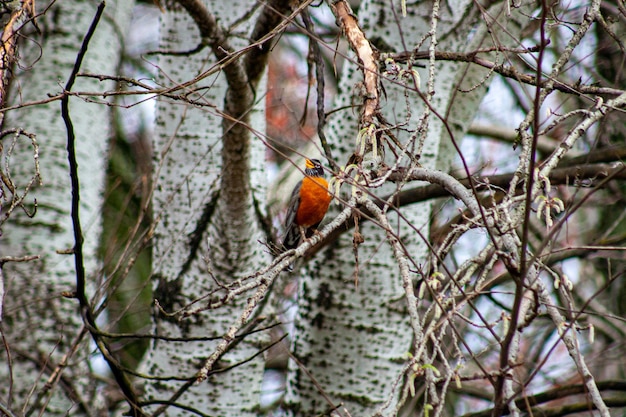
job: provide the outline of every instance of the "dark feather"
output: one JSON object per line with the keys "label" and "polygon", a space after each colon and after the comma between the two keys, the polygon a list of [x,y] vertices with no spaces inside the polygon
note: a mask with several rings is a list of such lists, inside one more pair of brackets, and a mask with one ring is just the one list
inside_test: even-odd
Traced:
{"label": "dark feather", "polygon": [[301,238],[299,227],[296,223],[296,216],[300,203],[300,189],[302,185],[302,181],[300,181],[293,190],[289,203],[286,218],[284,224],[286,228],[282,243],[284,250],[292,249],[297,247]]}

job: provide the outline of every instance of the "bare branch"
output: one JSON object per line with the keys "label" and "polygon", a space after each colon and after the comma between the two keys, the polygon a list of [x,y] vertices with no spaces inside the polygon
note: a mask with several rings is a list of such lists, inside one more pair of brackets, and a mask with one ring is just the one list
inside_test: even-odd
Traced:
{"label": "bare branch", "polygon": [[204,381],[213,369],[218,359],[227,351],[234,340],[236,335],[247,322],[257,307],[261,300],[265,297],[268,290],[279,273],[285,269],[312,247],[333,230],[341,226],[346,219],[351,215],[353,202],[352,200],[341,214],[319,232],[308,239],[300,245],[295,250],[285,252],[282,257],[277,258],[267,270],[260,277],[256,278],[254,287],[250,288],[257,288],[256,292],[252,296],[248,298],[244,309],[240,315],[233,324],[223,336],[221,341],[212,353],[205,361],[202,367],[198,372],[196,378],[198,382]]}
{"label": "bare branch", "polygon": [[[16,60],[16,52],[18,37],[18,33],[22,26],[25,19],[28,15],[34,16],[35,0],[24,0],[12,13],[8,22],[3,29],[2,35],[0,41],[0,108],[4,108],[7,97],[7,92],[12,72],[13,66]],[[3,126],[4,112],[0,113],[0,126]]]}
{"label": "bare branch", "polygon": [[[71,215],[74,233],[74,246],[73,250],[76,269],[76,297],[79,302],[85,325],[88,329],[98,329],[93,312],[85,291],[85,283],[86,279],[83,255],[83,238],[79,212],[80,200],[80,188],[78,174],[78,166],[75,145],[76,140],[73,126],[69,110],[69,96],[65,95],[61,101],[61,112],[67,131],[67,146],[72,194]],[[144,415],[138,406],[138,399],[130,382],[121,370],[117,362],[110,353],[110,349],[94,331],[91,335],[110,368],[131,407],[132,416]],[[105,3],[101,2],[90,26],[85,36],[72,71],[65,86],[65,91],[71,91],[93,35],[104,11]]]}
{"label": "bare branch", "polygon": [[[503,76],[525,84],[536,86],[537,84],[536,76],[519,72],[515,67],[495,63],[479,56],[480,51],[468,53],[464,53],[443,51],[436,51],[434,56],[436,60],[464,62],[469,62],[483,67]],[[614,96],[624,94],[623,90],[607,87],[601,87],[593,85],[570,85],[558,79],[550,79],[554,89],[561,92],[571,94],[592,96],[595,95],[607,95]],[[414,52],[403,52],[395,54],[381,54],[381,60],[388,56],[399,62],[403,62],[410,59],[421,60],[429,58],[429,51],[418,51]],[[531,51],[518,51],[504,50],[510,52],[521,54]],[[543,88],[547,85],[548,81],[540,81],[540,86]],[[595,99],[589,97],[590,101]]]}
{"label": "bare branch", "polygon": [[375,122],[379,106],[379,80],[378,55],[371,45],[359,26],[358,21],[347,1],[343,0],[331,0],[330,4],[337,21],[350,45],[357,56],[363,72],[363,84],[365,90],[363,94],[363,107],[360,122],[360,127],[364,128]]}

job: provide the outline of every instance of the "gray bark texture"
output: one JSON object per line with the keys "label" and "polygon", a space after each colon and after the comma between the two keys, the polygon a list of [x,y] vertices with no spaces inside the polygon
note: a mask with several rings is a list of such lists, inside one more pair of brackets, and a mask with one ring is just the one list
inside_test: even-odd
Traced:
{"label": "gray bark texture", "polygon": [[[248,336],[231,347],[229,337],[222,337],[244,309],[250,290],[220,306],[179,320],[165,315],[185,308],[205,306],[224,299],[228,286],[251,274],[271,259],[259,241],[266,240],[260,229],[254,201],[265,201],[264,145],[252,133],[264,131],[263,100],[254,98],[250,88],[258,84],[263,89],[263,81],[253,80],[252,84],[240,83],[243,72],[239,62],[225,71],[219,71],[215,59],[246,45],[243,39],[250,37],[250,24],[234,25],[231,37],[198,52],[180,56],[164,54],[159,59],[158,82],[169,87],[184,83],[207,72],[199,81],[182,91],[191,102],[175,102],[164,98],[159,101],[157,109],[157,127],[154,144],[154,216],[156,224],[153,257],[153,281],[154,297],[161,309],[154,312],[155,334],[189,340],[185,341],[156,341],[150,346],[144,366],[144,372],[161,380],[145,380],[147,411],[162,410],[167,415],[187,415],[190,408],[209,415],[232,416],[256,415],[264,369],[263,355],[258,355],[263,339],[262,333]],[[202,42],[200,30],[204,24],[213,29],[211,44],[222,35],[220,31],[241,17],[253,5],[249,2],[230,2],[212,1],[206,3],[206,9],[194,2],[179,2],[204,10],[195,14],[179,8],[170,10],[162,16],[160,49],[170,51],[191,50]],[[258,11],[247,17],[253,22],[259,15]],[[244,107],[243,114],[233,115],[237,108]],[[220,18],[213,22],[207,12]],[[201,376],[203,365],[208,373]],[[162,401],[172,401],[164,407]]]}
{"label": "gray bark texture", "polygon": [[[404,207],[398,212],[390,211],[386,215],[390,228],[386,231],[380,222],[362,222],[359,231],[365,241],[358,245],[359,265],[355,263],[353,233],[346,234],[319,254],[306,268],[301,279],[293,350],[301,365],[291,364],[287,401],[295,416],[309,416],[336,408],[335,414],[344,416],[397,415],[411,383],[410,361],[428,367],[436,355],[428,351],[424,330],[424,305],[412,295],[413,286],[428,275],[429,246],[428,241],[432,201]],[[406,63],[390,62],[380,67],[385,94],[381,100],[381,112],[392,127],[391,131],[409,151],[417,154],[422,167],[446,172],[456,155],[454,144],[458,144],[472,121],[489,84],[486,70],[466,64],[431,60],[419,72],[419,80],[412,75],[394,78],[393,67],[412,72]],[[443,4],[423,3],[407,5],[406,17],[402,16],[399,3],[367,1],[361,3],[356,14],[367,38],[396,52],[418,50],[469,52],[493,46],[495,37],[499,46],[513,44],[525,16],[518,13],[511,17],[505,16],[503,4],[496,4],[482,15],[474,2],[464,1]],[[354,59],[344,67],[335,108],[347,108],[333,114],[328,121],[328,137],[335,159],[343,163],[355,152],[354,139],[363,127],[358,119],[359,113],[348,106],[362,100],[358,86],[363,81],[363,72]],[[384,160],[370,150],[363,155],[363,168],[369,162],[374,172],[384,163],[390,167],[411,165],[411,161],[403,154],[397,159],[388,151]],[[375,189],[361,183],[356,186],[362,193],[382,196],[401,190],[405,184],[388,185]],[[411,305],[417,302],[423,308],[418,315],[411,317]],[[401,242],[404,260],[399,259],[392,246]],[[413,79],[424,97],[414,91]],[[492,21],[484,25],[485,16],[491,16]],[[408,262],[409,270],[403,270],[402,262]],[[407,288],[407,278],[414,284]],[[345,202],[350,193],[343,193]]]}
{"label": "gray bark texture", "polygon": [[[70,210],[71,196],[67,148],[67,130],[61,117],[60,100],[45,104],[25,107],[5,112],[2,130],[19,129],[33,136],[9,135],[2,138],[4,171],[15,184],[13,199],[25,196],[24,203],[32,217],[16,207],[1,227],[0,257],[38,257],[30,262],[5,262],[2,269],[4,290],[0,321],[4,344],[0,352],[0,403],[16,413],[41,413],[46,416],[91,414],[105,405],[99,402],[91,367],[93,349],[75,298],[62,296],[74,292],[78,281],[71,249],[75,246]],[[19,60],[13,68],[14,73],[6,106],[16,106],[58,95],[69,77],[84,37],[96,13],[98,1],[73,1],[56,3],[36,20],[42,33],[35,32],[27,22],[18,46]],[[102,98],[95,97],[89,101],[84,98],[70,98],[69,107],[74,127],[80,184],[80,217],[83,233],[83,252],[87,277],[87,296],[91,297],[103,281],[96,254],[100,232],[100,216],[108,140],[113,133],[110,113]],[[133,5],[132,1],[109,1],[91,42],[81,70],[85,72],[108,74],[116,74]],[[96,91],[115,87],[111,82],[102,83],[94,79],[79,78],[72,91]],[[28,190],[28,185],[32,177],[36,179]],[[40,180],[34,177],[40,169]]]}

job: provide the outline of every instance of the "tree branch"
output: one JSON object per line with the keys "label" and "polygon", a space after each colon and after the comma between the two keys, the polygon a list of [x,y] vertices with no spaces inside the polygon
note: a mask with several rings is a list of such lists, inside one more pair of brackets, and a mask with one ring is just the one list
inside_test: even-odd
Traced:
{"label": "tree branch", "polygon": [[[575,403],[562,406],[548,407],[528,407],[524,399],[519,399],[515,401],[520,410],[530,413],[527,415],[546,417],[560,417],[578,413],[584,413],[596,409],[592,403],[591,405],[588,401]],[[603,401],[610,407],[626,407],[626,400],[623,398],[608,398]],[[473,413],[465,414],[461,417],[491,417],[493,414],[493,409],[487,409],[482,411]]]}
{"label": "tree branch", "polygon": [[317,95],[316,106],[317,116],[318,120],[317,133],[327,160],[331,166],[333,171],[338,172],[339,167],[332,155],[332,151],[328,143],[325,133],[326,116],[325,109],[325,81],[324,72],[325,66],[323,57],[318,43],[320,39],[314,33],[314,26],[309,12],[305,10],[302,14],[302,18],[306,28],[306,32],[309,38],[309,50],[313,57],[315,67],[316,91]]}
{"label": "tree branch", "polygon": [[[97,329],[95,318],[85,291],[86,280],[83,253],[83,238],[79,212],[80,202],[80,188],[78,172],[78,165],[75,147],[76,138],[69,110],[69,94],[65,94],[61,100],[61,114],[67,130],[67,146],[72,194],[71,205],[71,215],[74,233],[74,253],[76,273],[76,292],[75,296],[79,302],[84,322],[98,348],[102,354],[131,408],[131,414],[135,416],[144,415],[138,406],[138,399],[129,381],[120,368],[116,359],[111,356],[109,348],[99,335],[91,329]],[[88,49],[89,43],[96,29],[105,8],[105,4],[103,0],[99,5],[93,20],[84,38],[73,68],[64,89],[67,92],[71,91],[83,61]]]}
{"label": "tree branch", "polygon": [[296,249],[285,252],[275,259],[269,267],[256,274],[254,283],[248,286],[248,289],[256,288],[255,293],[247,299],[246,305],[244,309],[227,331],[222,337],[216,348],[206,360],[196,376],[198,382],[204,381],[212,371],[217,361],[230,347],[235,340],[236,335],[240,330],[248,321],[252,315],[260,301],[265,297],[275,278],[284,270],[296,260],[304,255],[307,251],[335,229],[339,228],[352,213],[352,200],[343,211],[330,224],[326,225],[323,229],[300,245]]}
{"label": "tree branch", "polygon": [[[177,0],[180,5],[185,9],[196,24],[198,28],[203,41],[209,46],[218,60],[226,60],[234,50],[228,41],[225,33],[218,24],[214,15],[210,13],[201,0]],[[234,85],[245,84],[247,81],[241,65],[229,63],[222,68],[229,85]]]}
{"label": "tree branch", "polygon": [[[512,128],[508,128],[497,125],[490,125],[475,123],[468,128],[467,134],[482,137],[486,137],[502,141],[513,145],[519,140],[519,134]],[[559,142],[545,135],[540,135],[537,145],[537,149],[544,155],[552,153],[559,144]]]}
{"label": "tree branch", "polygon": [[[563,185],[579,187],[592,187],[606,178],[626,180],[626,171],[620,161],[622,153],[626,152],[626,147],[619,147],[610,152],[599,151],[590,153],[586,155],[591,161],[602,160],[608,163],[587,164],[582,160],[578,161],[582,164],[570,166],[568,161],[565,167],[553,169],[549,177],[551,185]],[[437,183],[432,183],[428,185],[406,189],[392,196],[383,196],[374,202],[380,207],[389,203],[395,208],[443,197],[457,197],[450,190]],[[483,191],[506,188],[514,177],[514,173],[486,176],[477,176],[473,178],[477,191]],[[324,247],[339,238],[340,235],[354,226],[353,219],[347,219],[343,227],[337,229],[325,238],[306,255],[307,260]],[[405,171],[401,169],[389,176],[389,181],[425,181],[424,177],[420,175],[407,175]],[[457,180],[470,192],[470,181],[466,178]],[[365,220],[372,215],[366,209],[361,208]],[[612,160],[611,155],[615,156],[616,160]],[[521,189],[520,183],[517,187]]]}
{"label": "tree branch", "polygon": [[366,127],[373,123],[377,114],[379,106],[379,83],[378,52],[374,50],[359,26],[358,21],[347,1],[343,0],[330,0],[330,7],[350,46],[357,55],[359,62],[359,66],[363,72],[363,82],[365,90],[363,101],[363,107],[360,122],[360,127]]}
{"label": "tree branch", "polygon": [[[18,32],[22,27],[23,16],[30,14],[33,15],[34,7],[34,0],[23,0],[12,13],[8,23],[4,26],[0,40],[0,108],[4,108],[5,104],[10,80],[14,63],[16,59],[16,52],[18,36]],[[0,114],[0,126],[2,126],[4,118],[4,112]]]}
{"label": "tree branch", "polygon": [[[252,42],[259,45],[251,50],[245,55],[244,62],[245,73],[255,89],[258,83],[267,66],[269,53],[273,44],[272,41],[280,32],[280,24],[286,22],[291,23],[296,14],[288,15],[291,10],[291,2],[287,0],[271,0],[264,4],[260,15],[256,21],[253,31],[250,37]],[[312,0],[306,0],[298,7],[298,11],[302,10],[308,6]]]}
{"label": "tree branch", "polygon": [[[178,0],[196,22],[202,37],[211,48],[217,59],[226,61],[223,68],[228,85],[225,95],[222,124],[223,135],[221,152],[222,162],[220,177],[220,196],[218,207],[219,228],[224,239],[230,245],[223,245],[235,256],[226,258],[231,259],[248,256],[246,246],[251,244],[251,234],[242,234],[237,226],[250,217],[249,208],[253,206],[250,178],[250,146],[251,142],[250,113],[254,104],[254,96],[257,85],[266,68],[268,56],[271,48],[271,41],[310,1],[305,1],[289,17],[285,17],[291,8],[288,0],[273,0],[262,8],[251,35],[255,47],[247,49],[247,54],[243,60],[226,60],[235,53],[228,41],[226,33],[220,28],[216,19],[199,0]],[[225,268],[234,267],[229,263],[225,263]]]}
{"label": "tree branch", "polygon": [[[498,64],[478,56],[478,52],[463,53],[442,51],[435,51],[435,60],[453,61],[473,63],[488,69],[505,77],[510,78],[529,85],[536,86],[537,81],[535,76],[521,73],[514,67]],[[558,80],[553,80],[554,84],[553,89],[569,94],[600,95],[607,95],[616,96],[624,93],[624,91],[618,89],[606,87],[599,87],[591,85],[571,85]],[[402,52],[395,54],[381,55],[381,60],[388,56],[399,62],[409,61],[409,59],[422,60],[429,58],[429,51],[417,51],[415,52]],[[542,81],[539,86],[542,88],[546,85],[548,81]],[[520,51],[514,53],[523,53]]]}

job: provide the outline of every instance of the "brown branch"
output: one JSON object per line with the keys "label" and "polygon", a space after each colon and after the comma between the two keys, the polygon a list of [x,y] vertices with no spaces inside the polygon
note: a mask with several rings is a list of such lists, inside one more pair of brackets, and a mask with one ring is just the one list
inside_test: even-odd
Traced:
{"label": "brown branch", "polygon": [[[245,73],[255,89],[259,81],[267,66],[268,58],[273,42],[271,42],[276,36],[280,32],[275,30],[281,22],[285,21],[290,22],[294,16],[288,16],[292,8],[289,0],[269,0],[264,6],[257,20],[251,36],[251,41],[258,44],[258,46],[245,55],[244,62]],[[313,0],[306,0],[299,8],[300,11],[309,4]]]}
{"label": "brown branch", "polygon": [[[536,76],[521,73],[516,68],[495,63],[486,59],[479,57],[477,52],[463,53],[440,51],[435,51],[435,60],[453,61],[473,63],[497,73],[505,77],[514,79],[526,84],[536,86]],[[589,85],[572,85],[554,79],[554,89],[568,94],[587,95],[604,95],[619,96],[625,92],[622,90],[605,87],[600,87]],[[429,51],[418,51],[414,52],[401,52],[397,54],[386,55],[399,62],[403,62],[412,59],[418,60],[429,59]],[[540,83],[543,88],[547,80]]]}
{"label": "brown branch", "polygon": [[378,52],[374,50],[370,43],[359,26],[358,21],[347,1],[343,0],[330,1],[331,8],[350,46],[358,57],[359,65],[363,72],[363,83],[365,91],[360,127],[366,127],[373,123],[379,108],[379,83]]}
{"label": "brown branch", "polygon": [[572,167],[577,165],[581,165],[603,163],[607,163],[617,161],[622,161],[626,159],[626,146],[612,146],[610,147],[596,149],[583,155],[567,159],[562,159],[557,166],[560,168],[567,167]]}
{"label": "brown branch", "polygon": [[251,140],[250,111],[254,104],[255,89],[267,65],[268,55],[272,45],[271,40],[283,30],[301,9],[307,6],[309,2],[305,1],[292,13],[285,17],[291,6],[287,0],[272,0],[263,7],[251,34],[252,43],[257,46],[246,49],[246,57],[242,60],[229,59],[236,54],[228,42],[227,34],[222,30],[217,21],[200,0],[178,0],[194,20],[204,41],[209,45],[217,59],[225,61],[221,68],[224,72],[228,85],[224,102],[222,126],[222,162],[220,178],[220,199],[218,204],[223,240],[233,243],[230,247],[237,247],[238,256],[245,256],[247,244],[250,244],[250,235],[242,235],[233,225],[241,224],[241,219],[247,219],[250,215],[248,208],[253,206],[250,179],[250,148]]}
{"label": "brown branch", "polygon": [[[527,404],[532,406],[574,395],[583,394],[587,393],[586,388],[583,384],[576,384],[578,385],[573,385],[556,388],[548,391],[524,398],[516,400],[516,402],[520,408]],[[617,391],[626,392],[626,381],[620,380],[609,380],[597,382],[598,389],[602,391]]]}
{"label": "brown branch", "polygon": [[[233,118],[231,120],[223,119],[223,134],[221,186],[223,200],[227,209],[225,213],[229,213],[240,218],[247,214],[242,212],[242,203],[250,194],[250,184],[248,164],[249,155],[250,133],[246,126],[249,124],[249,113],[253,100],[253,93],[243,66],[240,61],[232,61],[222,68],[228,84],[225,101],[224,112]],[[204,41],[208,44],[218,60],[226,59],[233,49],[228,40],[225,33],[214,17],[200,0],[177,0],[185,8],[196,24]]]}
{"label": "brown branch", "polygon": [[[16,59],[18,32],[22,27],[22,18],[29,13],[34,16],[34,0],[24,0],[19,8],[13,11],[9,20],[3,29],[2,35],[0,39],[0,108],[3,108],[7,98],[8,88],[11,76],[13,64]],[[4,118],[4,113],[0,113],[0,127]]]}
{"label": "brown branch", "polygon": [[[482,137],[486,137],[512,144],[512,145],[518,142],[519,138],[519,134],[514,129],[496,125],[485,125],[487,124],[473,123],[468,129],[467,134]],[[537,148],[542,154],[547,155],[553,152],[555,148],[559,146],[559,142],[545,135],[540,135],[538,138]]]}
{"label": "brown branch", "polygon": [[[581,384],[558,387],[535,395],[520,398],[515,400],[515,404],[523,411],[530,412],[530,415],[558,417],[579,412],[583,412],[591,410],[595,408],[591,401],[571,404],[563,406],[542,408],[533,406],[551,401],[562,399],[572,396],[586,394],[586,387]],[[602,391],[613,391],[626,392],[626,381],[602,381],[597,383],[598,389]],[[622,398],[618,398],[612,399],[608,398],[604,400],[608,407],[626,407],[626,399]],[[466,414],[462,417],[488,417],[492,415],[493,409],[489,409],[478,412]],[[458,390],[458,392],[463,392],[463,390]]]}
{"label": "brown branch", "polygon": [[0,257],[0,268],[2,267],[4,263],[11,262],[27,262],[40,259],[40,255],[29,255],[20,257],[8,256],[4,256]]}
{"label": "brown branch", "polygon": [[29,409],[23,414],[27,417],[33,413],[39,408],[45,409],[45,405],[41,406],[47,402],[54,387],[58,384],[61,386],[68,398],[72,403],[77,404],[82,413],[88,413],[89,408],[86,403],[86,399],[82,398],[71,376],[63,375],[64,370],[69,366],[71,361],[75,356],[82,344],[84,337],[87,333],[86,327],[83,326],[70,345],[68,350],[62,357],[58,363],[54,364],[51,357],[41,354],[35,356],[23,351],[16,352],[21,356],[35,363],[38,367],[47,371],[50,375],[43,386],[30,402]]}

